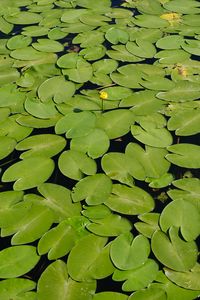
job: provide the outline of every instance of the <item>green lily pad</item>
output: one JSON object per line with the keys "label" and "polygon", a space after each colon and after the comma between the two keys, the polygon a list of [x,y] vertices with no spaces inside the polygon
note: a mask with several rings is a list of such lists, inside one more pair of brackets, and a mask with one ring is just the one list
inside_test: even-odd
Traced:
{"label": "green lily pad", "polygon": [[[187,201],[181,200],[175,200],[177,201],[173,201],[166,206],[162,212],[160,218],[160,223],[161,229],[165,232],[173,225],[181,228],[181,233],[182,235],[186,241],[190,241],[194,240],[198,237],[200,230],[200,214],[196,209],[194,205]],[[174,215],[176,216],[174,219]]]}
{"label": "green lily pad", "polygon": [[47,119],[55,116],[58,115],[58,111],[56,109],[54,102],[51,100],[47,102],[42,102],[37,98],[33,99],[31,98],[27,98],[24,105],[27,112],[35,117],[43,119]]}
{"label": "green lily pad", "polygon": [[31,44],[32,40],[32,38],[30,37],[26,37],[22,35],[17,35],[12,37],[8,40],[7,45],[7,47],[11,50],[13,50],[27,47]]}
{"label": "green lily pad", "polygon": [[107,206],[114,211],[124,214],[131,215],[135,215],[143,213],[150,212],[154,207],[154,201],[152,197],[146,192],[140,188],[135,186],[129,187],[126,186],[121,184],[117,184],[113,185],[112,193],[104,203]]}
{"label": "green lily pad", "polygon": [[17,143],[15,139],[7,136],[0,136],[0,159],[2,159],[9,155],[15,148],[16,144]]}
{"label": "green lily pad", "polygon": [[150,246],[147,238],[141,235],[139,235],[134,238],[130,232],[119,235],[111,244],[111,247],[110,252],[111,258],[114,264],[118,269],[125,270],[130,270],[134,268],[136,268],[143,265],[147,260],[148,256],[150,252]]}
{"label": "green lily pad", "polygon": [[35,296],[35,292],[31,292],[35,287],[36,285],[34,281],[28,279],[20,278],[12,278],[10,279],[2,280],[0,284],[0,297],[2,297],[2,299],[8,300],[12,298],[16,298],[16,297],[21,300],[24,296],[24,299],[29,299],[31,300],[31,296],[33,300],[36,295]]}
{"label": "green lily pad", "polygon": [[121,43],[123,44],[127,43],[129,39],[129,35],[128,32],[125,31],[118,28],[112,27],[106,32],[105,37],[110,43],[115,44]]}
{"label": "green lily pad", "polygon": [[106,53],[109,57],[115,60],[118,60],[124,62],[138,62],[143,60],[145,59],[136,56],[131,53],[127,50],[125,45],[117,45],[110,47],[114,50],[107,50]]}
{"label": "green lily pad", "polygon": [[96,162],[85,154],[81,152],[72,150],[67,150],[69,151],[65,151],[60,155],[58,163],[59,168],[62,173],[66,176],[73,179],[78,180],[82,179],[84,175],[84,174],[89,175],[94,175],[96,172]]}
{"label": "green lily pad", "polygon": [[178,35],[170,35],[163,37],[158,40],[157,39],[156,45],[158,48],[163,49],[180,49],[184,41],[184,38],[182,36]]}
{"label": "green lily pad", "polygon": [[200,151],[199,153],[200,146],[193,144],[182,143],[178,144],[172,145],[167,148],[172,154],[171,153],[166,155],[166,159],[172,163],[179,166],[187,168],[199,168],[200,166]]}
{"label": "green lily pad", "polygon": [[10,23],[19,25],[23,25],[34,24],[38,23],[42,20],[42,16],[39,14],[27,11],[19,11],[19,12],[13,15],[4,15],[5,20],[9,22]]}
{"label": "green lily pad", "polygon": [[[3,173],[2,180],[4,182],[9,182],[16,181],[13,186],[14,190],[23,190],[32,188],[45,181],[50,177],[54,169],[54,162],[50,159],[45,157],[39,156],[35,156],[16,163],[12,165]],[[31,171],[30,173],[30,169],[31,167]]]}
{"label": "green lily pad", "polygon": [[94,300],[108,300],[112,299],[119,300],[128,300],[128,296],[124,294],[115,292],[99,292],[101,293],[96,293],[93,297]]}
{"label": "green lily pad", "polygon": [[131,53],[139,57],[146,58],[153,58],[156,53],[156,49],[154,45],[148,41],[143,40],[138,38],[137,40],[136,38],[136,42],[128,42],[126,45],[126,49]]}
{"label": "green lily pad", "polygon": [[49,157],[51,157],[61,152],[66,145],[66,141],[63,137],[54,135],[52,134],[42,134],[40,135],[34,135],[25,139],[17,144],[16,149],[21,151],[23,150],[28,150],[20,155],[21,160],[22,159],[30,157],[35,154],[38,155],[43,155]]}
{"label": "green lily pad", "polygon": [[194,241],[186,242],[181,239],[178,234],[178,227],[171,227],[169,231],[170,240],[166,234],[159,230],[154,233],[152,237],[152,242],[151,246],[154,254],[161,263],[173,270],[178,271],[187,271],[195,265],[197,257],[197,246]]}
{"label": "green lily pad", "polygon": [[40,258],[37,254],[36,252],[36,248],[32,246],[24,245],[20,246],[15,246],[7,248],[6,248],[0,252],[1,263],[0,266],[0,277],[3,278],[14,278],[25,274],[35,267],[35,266],[38,262]]}
{"label": "green lily pad", "polygon": [[60,42],[52,40],[46,39],[40,39],[36,42],[38,43],[32,43],[32,47],[37,50],[43,52],[60,52],[64,50],[64,47]]}
{"label": "green lily pad", "polygon": [[145,14],[143,15],[139,15],[134,18],[132,22],[138,26],[140,27],[153,28],[161,28],[168,27],[169,23],[167,21],[162,19],[158,16],[154,15],[149,15]]}

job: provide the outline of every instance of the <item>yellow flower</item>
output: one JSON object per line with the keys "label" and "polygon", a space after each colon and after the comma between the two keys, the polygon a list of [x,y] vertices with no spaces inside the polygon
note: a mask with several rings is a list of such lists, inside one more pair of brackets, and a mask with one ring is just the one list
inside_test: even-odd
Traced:
{"label": "yellow flower", "polygon": [[104,91],[100,91],[99,93],[100,97],[102,100],[106,100],[108,97],[108,93]]}

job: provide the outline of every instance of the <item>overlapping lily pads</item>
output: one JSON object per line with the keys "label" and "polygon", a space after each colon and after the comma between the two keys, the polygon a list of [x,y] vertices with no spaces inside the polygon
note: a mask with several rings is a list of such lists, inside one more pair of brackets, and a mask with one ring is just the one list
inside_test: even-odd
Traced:
{"label": "overlapping lily pads", "polygon": [[[9,247],[1,250],[0,275],[3,280],[0,285],[0,298],[4,299],[57,300],[105,300],[113,298],[121,300],[173,300],[193,300],[200,293],[197,239],[200,232],[199,187],[198,170],[200,166],[199,141],[200,106],[199,102],[200,82],[200,34],[199,25],[200,3],[195,0],[127,0],[123,1],[99,0],[1,0],[0,30],[0,170],[1,174],[0,213],[1,236],[10,239]],[[110,285],[101,291],[97,281],[108,278],[122,283],[115,292]],[[34,268],[42,255],[48,256],[42,260],[42,267]],[[33,282],[39,277],[38,283]]]}

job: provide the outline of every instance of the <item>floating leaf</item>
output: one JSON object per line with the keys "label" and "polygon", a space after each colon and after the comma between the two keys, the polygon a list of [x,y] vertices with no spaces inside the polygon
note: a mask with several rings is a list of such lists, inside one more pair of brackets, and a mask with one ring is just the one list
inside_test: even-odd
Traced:
{"label": "floating leaf", "polygon": [[169,35],[164,37],[163,37],[156,42],[156,46],[159,48],[164,49],[177,49],[181,48],[182,43],[183,45],[184,39],[182,36],[178,35]]}
{"label": "floating leaf", "polygon": [[90,157],[94,159],[100,157],[108,150],[110,143],[109,139],[107,135],[103,130],[94,128],[88,135],[75,138],[72,139],[70,145],[70,149],[73,150],[79,151],[85,153],[87,153]]}
{"label": "floating leaf", "polygon": [[4,136],[0,136],[0,159],[2,159],[9,155],[14,149],[16,145],[16,140],[10,137]]}
{"label": "floating leaf", "polygon": [[166,155],[166,159],[172,163],[179,166],[187,168],[191,168],[198,169],[200,166],[200,151],[199,153],[200,146],[193,144],[182,143],[178,144],[172,145],[167,148],[172,154],[171,153]]}
{"label": "floating leaf", "polygon": [[197,267],[197,271],[195,270],[195,266],[191,271],[183,272],[177,272],[166,268],[165,271],[165,275],[173,282],[179,286],[180,286],[186,289],[193,290],[200,290],[199,275],[200,277],[200,271]]}
{"label": "floating leaf", "polygon": [[47,102],[44,103],[39,100],[40,99],[34,98],[36,99],[27,98],[24,105],[27,112],[37,118],[47,119],[53,117],[54,117],[58,114],[58,110],[57,112],[54,102],[51,100]]}
{"label": "floating leaf", "polygon": [[144,299],[153,300],[167,300],[167,295],[163,289],[161,288],[163,287],[156,287],[150,286],[149,288],[142,290],[136,292],[132,294],[131,295],[129,298],[131,300],[146,300]]}
{"label": "floating leaf", "polygon": [[199,127],[200,119],[200,110],[196,109],[186,109],[182,111],[177,111],[176,113],[172,115],[168,122],[167,126],[169,130],[176,130],[176,135],[183,136],[193,135],[199,133],[200,131]]}
{"label": "floating leaf", "polygon": [[186,242],[181,239],[178,234],[178,228],[174,227],[171,227],[169,231],[170,240],[166,234],[159,230],[154,233],[152,237],[152,242],[151,246],[154,254],[161,263],[173,270],[178,271],[187,271],[195,265],[197,257],[197,247],[194,241]]}
{"label": "floating leaf", "polygon": [[64,77],[62,76],[56,76],[50,78],[46,80],[39,86],[38,91],[38,95],[40,99],[44,102],[48,102],[47,101],[52,99],[57,103],[61,103],[68,99],[72,97],[75,92],[75,84],[69,81],[66,81]]}
{"label": "floating leaf", "polygon": [[118,60],[124,62],[138,62],[143,60],[143,59],[132,54],[127,50],[125,45],[117,45],[112,47],[113,50],[107,50],[106,53],[109,57],[115,60]]}
{"label": "floating leaf", "polygon": [[133,238],[132,234],[128,232],[123,234],[119,236],[112,242],[110,252],[111,258],[115,266],[119,269],[124,270],[128,270],[139,267],[145,263],[148,257],[150,250],[150,248],[149,243],[147,238],[141,235],[139,235],[134,238]]}
{"label": "floating leaf", "polygon": [[87,225],[86,226],[87,229],[96,235],[104,236],[106,237],[117,236],[121,234],[131,230],[132,226],[128,219],[124,218],[117,214],[110,214],[109,212],[109,214],[104,217],[105,218],[96,219],[92,219],[93,222]]}
{"label": "floating leaf", "polygon": [[144,58],[153,58],[156,53],[156,49],[154,45],[148,41],[143,40],[138,38],[137,40],[136,38],[136,42],[128,42],[126,45],[127,50],[134,55]]}
{"label": "floating leaf", "polygon": [[139,233],[140,233],[149,238],[151,238],[154,232],[158,229],[159,229],[158,223],[160,214],[156,213],[145,213],[143,214],[138,216],[138,220],[139,219],[144,222],[138,222],[134,223],[134,225]]}
{"label": "floating leaf", "polygon": [[80,296],[82,300],[91,300],[96,288],[96,281],[84,282],[79,282],[75,281],[68,277],[67,268],[65,263],[61,260],[57,260],[48,266],[42,274],[39,279],[37,288],[38,300],[44,300],[46,299],[53,300],[56,298],[66,300],[77,300]]}
{"label": "floating leaf", "polygon": [[18,150],[29,150],[27,151],[22,153],[20,156],[21,159],[27,158],[32,156],[33,155],[42,155],[47,157],[51,157],[61,152],[66,145],[66,140],[62,137],[51,134],[42,134],[40,135],[34,135],[25,139],[16,145],[18,146],[14,147]]}
{"label": "floating leaf", "polygon": [[13,298],[17,299],[17,298],[21,300],[24,296],[24,299],[34,299],[33,297],[36,297],[35,292],[29,292],[35,288],[36,284],[35,282],[28,279],[20,278],[12,278],[10,279],[2,280],[0,283],[0,297],[5,300],[8,300]]}
{"label": "floating leaf", "polygon": [[32,43],[32,47],[39,51],[44,52],[60,52],[64,50],[64,46],[60,43],[57,41],[46,39],[39,39],[37,43]]}
{"label": "floating leaf", "polygon": [[66,137],[69,138],[76,138],[84,136],[87,136],[94,128],[96,119],[95,114],[89,111],[82,111],[80,112],[71,112],[67,114],[62,118],[58,121],[55,127],[55,130],[57,134],[61,134],[66,133]]}
{"label": "floating leaf", "polygon": [[90,279],[90,268],[94,266],[95,262],[102,251],[104,246],[105,246],[107,239],[103,237],[101,237],[91,234],[90,234],[79,240],[79,241],[76,245],[71,251],[68,258],[67,265],[68,271],[72,279],[79,281],[85,281],[86,279]]}
{"label": "floating leaf", "polygon": [[25,274],[35,267],[35,266],[38,262],[40,258],[37,254],[36,252],[36,248],[32,246],[24,245],[20,246],[13,246],[0,251],[0,278],[14,278]]}
{"label": "floating leaf", "polygon": [[156,279],[156,276],[158,272],[158,266],[156,262],[154,260],[148,259],[140,266],[131,270],[124,271],[118,270],[115,271],[113,275],[112,279],[118,281],[127,280],[123,283],[122,287],[122,291],[130,291],[139,290],[143,289],[149,285],[152,281]]}
{"label": "floating leaf", "polygon": [[42,20],[42,16],[39,14],[27,11],[21,11],[13,15],[4,15],[4,17],[9,23],[23,25],[33,24],[38,23]]}
{"label": "floating leaf", "polygon": [[114,211],[115,211],[119,212],[123,214],[134,215],[151,211],[154,207],[154,201],[152,197],[146,192],[140,188],[135,186],[129,187],[120,184],[116,184],[114,185],[113,186],[112,193],[109,197],[105,202],[105,203],[108,207]]}
{"label": "floating leaf", "polygon": [[53,211],[55,216],[57,217],[58,222],[74,216],[78,216],[80,215],[81,207],[79,203],[72,203],[71,194],[71,192],[66,188],[60,185],[49,183],[45,183],[40,185],[39,184],[38,190],[40,193],[44,198],[43,203]]}
{"label": "floating leaf", "polygon": [[[190,241],[194,240],[198,237],[200,230],[200,214],[196,209],[194,205],[187,201],[181,200],[175,200],[177,201],[173,201],[166,206],[162,212],[160,218],[160,224],[161,228],[165,233],[172,226],[176,226],[181,228],[181,233],[183,237],[186,241]],[[173,217],[176,216],[175,218]]]}
{"label": "floating leaf", "polygon": [[58,163],[59,168],[62,173],[66,176],[73,179],[78,180],[82,179],[84,174],[89,175],[94,175],[96,172],[96,162],[85,154],[81,152],[72,150],[67,150],[69,151],[65,151],[60,155]]}
{"label": "floating leaf", "polygon": [[118,138],[119,137],[124,135],[129,132],[131,124],[133,124],[135,120],[135,117],[133,113],[127,109],[123,109],[119,110],[115,110],[103,113],[97,120],[96,125],[99,128],[104,130],[110,139]]}
{"label": "floating leaf", "polygon": [[89,205],[97,205],[102,203],[107,200],[111,192],[112,188],[112,182],[109,177],[108,177],[104,174],[96,174],[92,176],[87,176],[77,183],[73,189],[72,198],[74,202],[77,202],[85,199],[86,203]]}
{"label": "floating leaf", "polygon": [[180,102],[191,101],[197,99],[198,99],[200,89],[199,84],[187,81],[180,81],[176,83],[175,87],[168,91],[164,92],[159,92],[156,96],[161,99],[163,100],[176,102]]}
{"label": "floating leaf", "polygon": [[[10,166],[4,173],[2,177],[2,181],[5,182],[9,182],[16,181],[13,186],[14,190],[23,190],[33,188],[47,180],[51,175],[54,169],[54,162],[50,159],[45,157],[39,156],[34,156],[36,157],[27,158],[24,160],[16,163]],[[30,169],[31,167],[31,171],[30,173]]]}
{"label": "floating leaf", "polygon": [[125,31],[118,28],[112,27],[106,32],[105,37],[110,43],[115,44],[121,43],[123,44],[127,43],[129,38],[129,34]]}

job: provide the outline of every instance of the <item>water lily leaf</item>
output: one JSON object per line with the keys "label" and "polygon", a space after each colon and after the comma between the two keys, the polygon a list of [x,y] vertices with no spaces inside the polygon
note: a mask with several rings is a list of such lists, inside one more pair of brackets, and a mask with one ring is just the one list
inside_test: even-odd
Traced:
{"label": "water lily leaf", "polygon": [[106,22],[109,22],[111,19],[108,17],[107,16],[98,14],[94,12],[92,13],[86,12],[88,13],[80,15],[79,20],[83,23],[87,25],[94,26],[96,27],[103,26],[107,24]]}
{"label": "water lily leaf", "polygon": [[39,14],[27,11],[19,11],[19,12],[13,15],[4,15],[5,20],[9,22],[10,23],[20,25],[26,25],[39,23],[42,19],[42,16]]}
{"label": "water lily leaf", "polygon": [[128,42],[126,45],[126,49],[131,53],[134,55],[144,58],[153,58],[156,53],[156,49],[154,45],[151,42],[143,40],[138,38],[137,40],[136,38],[136,42]]}
{"label": "water lily leaf", "polygon": [[96,125],[99,128],[104,130],[110,139],[114,139],[122,136],[129,132],[131,124],[133,124],[135,119],[134,115],[130,110],[126,109],[121,109],[119,110],[115,110],[103,113],[97,120]]}
{"label": "water lily leaf", "polygon": [[106,52],[106,48],[102,45],[97,45],[94,47],[87,47],[80,51],[79,54],[83,56],[85,60],[91,61],[100,59],[104,56]]}
{"label": "water lily leaf", "polygon": [[71,80],[78,83],[82,83],[86,82],[91,79],[91,78],[93,74],[92,67],[90,63],[89,63],[85,60],[82,58],[77,59],[76,68],[70,69],[65,69],[62,71],[65,76],[66,74],[69,78]]}
{"label": "water lily leaf", "polygon": [[171,144],[172,144],[172,137],[168,130],[164,128],[153,128],[149,127],[149,123],[148,122],[145,124],[145,128],[144,126],[141,127],[136,125],[132,125],[131,128],[131,132],[134,137],[135,138],[141,142],[147,145],[157,147],[163,148]]}
{"label": "water lily leaf", "polygon": [[200,45],[200,41],[196,40],[187,40],[186,38],[185,43],[184,43],[180,46],[186,51],[194,55],[198,55],[198,56],[200,55],[200,51],[199,49]]}
{"label": "water lily leaf", "polygon": [[133,2],[134,7],[138,8],[136,9],[143,13],[153,15],[155,14],[158,15],[162,13],[163,9],[160,3],[161,2],[159,2],[155,0],[151,1],[152,0],[145,0],[142,2],[137,2],[137,0],[134,4]]}
{"label": "water lily leaf", "polygon": [[38,39],[37,43],[32,43],[32,47],[37,50],[43,52],[60,52],[64,50],[64,47],[60,42],[52,40],[46,39]]}
{"label": "water lily leaf", "polygon": [[31,134],[32,130],[32,128],[30,128],[20,125],[16,122],[16,119],[20,116],[18,113],[7,118],[4,122],[0,123],[0,127],[1,135],[13,138],[17,141],[19,141],[25,138]]}
{"label": "water lily leaf", "polygon": [[20,77],[20,73],[14,68],[8,68],[4,70],[0,70],[0,85],[4,85],[4,84],[16,82],[16,80]]}
{"label": "water lily leaf", "polygon": [[83,7],[92,9],[96,10],[95,9],[99,10],[104,9],[108,10],[108,9],[111,5],[111,4],[110,0],[98,0],[94,2],[95,1],[89,0],[77,0],[77,5]]}
{"label": "water lily leaf", "polygon": [[126,98],[121,100],[120,103],[119,107],[131,107],[131,112],[132,110],[135,115],[149,115],[160,110],[164,107],[165,103],[161,100],[155,97],[156,93],[157,92],[152,91],[144,90],[146,91],[141,91],[133,93],[133,94]]}
{"label": "water lily leaf", "polygon": [[175,87],[168,91],[164,92],[160,92],[155,96],[158,97],[160,99],[168,101],[178,102],[182,102],[191,101],[197,99],[198,99],[200,89],[199,84],[187,81],[178,81],[175,86]]}
{"label": "water lily leaf", "polygon": [[32,26],[27,26],[23,28],[22,33],[24,36],[31,37],[38,37],[47,35],[49,31],[49,28],[47,27],[42,26],[38,25],[30,25]]}
{"label": "water lily leaf", "polygon": [[61,134],[66,133],[66,137],[69,138],[75,138],[88,135],[94,128],[96,119],[95,114],[89,111],[84,111],[82,112],[71,112],[66,115],[58,121],[55,127],[55,130],[57,134]]}
{"label": "water lily leaf", "polygon": [[172,174],[170,173],[166,173],[164,174],[159,178],[155,178],[157,179],[153,178],[147,177],[145,181],[148,182],[149,182],[149,187],[156,188],[162,188],[170,185],[174,178]]}
{"label": "water lily leaf", "polygon": [[193,0],[189,2],[187,2],[183,0],[174,0],[163,4],[164,8],[168,9],[167,10],[176,12],[186,14],[199,13],[200,9],[199,6],[200,6],[198,1],[195,1]]}
{"label": "water lily leaf", "polygon": [[9,155],[14,150],[17,143],[15,139],[7,136],[0,136],[0,159],[2,159]]}
{"label": "water lily leaf", "polygon": [[185,51],[180,49],[176,50],[173,49],[169,50],[162,50],[158,52],[154,55],[155,58],[159,58],[159,63],[166,64],[170,64],[179,63],[184,61],[190,58],[190,54]]}
{"label": "water lily leaf", "polygon": [[65,151],[60,155],[58,163],[59,168],[62,173],[66,176],[73,179],[78,180],[82,179],[84,174],[89,175],[94,175],[96,172],[96,167],[97,169],[96,162],[92,159],[90,158],[85,154],[81,152],[72,150],[67,150],[69,151]]}
{"label": "water lily leaf", "polygon": [[112,214],[110,209],[103,204],[99,204],[101,205],[91,206],[89,206],[83,205],[84,210],[81,212],[82,214],[83,215],[89,219],[100,219],[104,218],[109,215]]}
{"label": "water lily leaf", "polygon": [[114,27],[112,27],[106,32],[105,37],[110,43],[115,44],[121,43],[123,44],[127,43],[129,39],[129,35],[127,31]]}
{"label": "water lily leaf", "polygon": [[155,28],[161,28],[168,27],[169,25],[169,23],[165,20],[161,19],[159,16],[151,15],[143,14],[145,15],[138,15],[134,18],[133,18],[132,22],[138,26],[140,27]]}
{"label": "water lily leaf", "polygon": [[[134,268],[136,268],[144,264],[146,261],[150,252],[150,248],[149,243],[147,238],[141,235],[139,235],[134,238],[133,239],[133,235],[129,232],[128,232],[118,236],[111,244],[111,247],[110,252],[111,258],[114,264],[118,269],[125,270],[130,270]],[[140,249],[139,251],[137,250]]]}
{"label": "water lily leaf", "polygon": [[198,13],[197,15],[193,14],[194,15],[188,14],[190,15],[184,15],[182,16],[182,20],[183,24],[189,25],[192,26],[197,26],[197,28],[200,24],[199,18],[198,17]]}
{"label": "water lily leaf", "polygon": [[200,146],[193,144],[182,143],[180,144],[172,145],[167,148],[172,154],[171,153],[166,155],[166,159],[172,163],[179,166],[187,168],[199,168],[200,166],[200,154],[199,152]]}
{"label": "water lily leaf", "polygon": [[24,104],[25,108],[27,112],[35,117],[39,118],[46,119],[53,117],[55,117],[58,113],[58,111],[56,110],[54,102],[51,100],[47,102],[44,103],[42,102],[37,98],[27,98]]}
{"label": "water lily leaf", "polygon": [[32,38],[30,37],[26,37],[23,35],[17,34],[19,35],[14,36],[9,39],[7,43],[7,47],[11,50],[13,50],[27,47],[31,44],[32,40]]}
{"label": "water lily leaf", "polygon": [[14,26],[8,22],[2,17],[0,17],[0,31],[5,34],[9,34],[13,29]]}
{"label": "water lily leaf", "polygon": [[42,134],[38,135],[34,135],[25,139],[17,144],[16,149],[21,151],[24,150],[29,150],[27,151],[22,153],[20,156],[21,159],[31,157],[34,155],[42,155],[47,157],[51,157],[61,152],[66,145],[66,141],[63,137],[52,134]]}
{"label": "water lily leaf", "polygon": [[55,260],[66,255],[72,249],[75,244],[77,237],[75,230],[65,221],[62,221],[60,224],[46,232],[41,238],[38,244],[38,253],[41,255],[45,255],[43,254],[48,253],[48,259],[51,260]]}
{"label": "water lily leaf", "polygon": [[56,28],[53,28],[49,30],[48,31],[48,38],[52,40],[59,40],[64,38],[69,34],[64,32],[59,28],[55,27]]}
{"label": "water lily leaf", "polygon": [[71,34],[76,34],[82,32],[90,32],[90,31],[95,29],[95,27],[90,25],[85,24],[79,21],[78,21],[75,23],[65,24],[65,26],[66,27],[62,28],[62,31],[68,34],[73,33]]}
{"label": "water lily leaf", "polygon": [[[133,73],[129,75],[130,74],[123,74],[119,72],[113,72],[110,76],[112,80],[113,81],[119,85],[124,86],[122,87],[133,88],[142,88],[142,86],[140,84],[141,79],[139,75],[137,73]],[[125,98],[127,97],[122,97]]]}
{"label": "water lily leaf", "polygon": [[104,203],[107,206],[114,211],[124,214],[130,215],[134,215],[148,212],[154,209],[154,201],[152,197],[145,191],[140,188],[135,186],[129,187],[126,186],[121,184],[116,184],[114,185],[113,186],[112,193],[109,197]]}
{"label": "water lily leaf", "polygon": [[88,47],[93,47],[99,45],[103,43],[105,39],[104,37],[104,33],[99,31],[91,31],[89,32],[83,32],[78,34],[73,38],[72,42],[75,44],[81,44],[79,45],[83,48]]}
{"label": "water lily leaf", "polygon": [[165,268],[165,275],[173,282],[179,286],[180,286],[186,289],[193,290],[200,290],[200,285],[199,281],[200,271],[199,269],[195,270],[195,266],[191,271],[183,272],[178,272]]}
{"label": "water lily leaf", "polygon": [[61,68],[75,68],[76,66],[76,65],[78,58],[78,54],[76,53],[68,53],[60,57],[59,58],[57,61],[57,65]]}
{"label": "water lily leaf", "polygon": [[165,49],[177,49],[181,48],[182,43],[183,45],[184,39],[182,36],[178,35],[169,35],[164,37],[163,37],[157,40],[156,45],[158,48]]}
{"label": "water lily leaf", "polygon": [[151,286],[146,289],[143,289],[132,294],[131,295],[129,298],[131,300],[146,300],[144,299],[153,300],[167,300],[167,295],[163,289],[161,288],[163,287],[155,287]]}
{"label": "water lily leaf", "polygon": [[100,237],[93,234],[88,234],[88,235],[84,237],[80,240],[78,242],[73,248],[70,253],[68,259],[67,264],[68,272],[72,279],[79,281],[84,281],[91,278],[90,269],[90,268],[94,266],[105,245],[108,239],[104,237]]}
{"label": "water lily leaf", "polygon": [[126,156],[126,160],[129,166],[129,171],[132,176],[137,179],[141,180],[145,180],[145,177],[159,178],[168,171],[168,170],[170,166],[169,162],[164,158],[167,153],[166,149],[158,148],[147,146],[145,146],[145,151],[142,147],[135,143],[129,143],[126,148],[125,155]]}
{"label": "water lily leaf", "polygon": [[36,252],[36,248],[32,246],[24,245],[20,246],[13,246],[0,251],[0,256],[1,260],[0,267],[0,277],[3,278],[12,278],[20,276],[25,274],[31,270],[38,262],[40,258],[37,254]]}
{"label": "water lily leaf", "polygon": [[[164,208],[164,209],[161,214],[160,219],[160,223],[161,229],[165,232],[173,225],[179,227],[180,227],[182,236],[186,241],[190,241],[194,240],[198,237],[200,230],[200,214],[194,205],[187,201],[181,200],[176,200],[171,202]],[[175,214],[176,218],[173,217]]]}
{"label": "water lily leaf", "polygon": [[107,95],[106,101],[107,100],[122,100],[120,99],[125,98],[131,95],[132,95],[132,90],[130,89],[129,88],[116,86],[117,87],[108,87],[101,90],[101,92],[105,92]]}
{"label": "water lily leaf", "polygon": [[77,183],[73,189],[72,198],[74,202],[77,202],[85,199],[86,203],[89,205],[97,205],[102,203],[107,200],[112,190],[112,182],[109,177],[108,177],[104,174],[96,174],[92,176],[88,176],[84,178]]}
{"label": "water lily leaf", "polygon": [[10,114],[10,109],[5,107],[6,108],[0,108],[0,124],[6,120]]}
{"label": "water lily leaf", "polygon": [[62,76],[56,76],[50,78],[46,80],[39,86],[38,91],[38,95],[40,99],[44,102],[46,102],[52,99],[57,103],[61,103],[68,99],[72,97],[75,92],[76,88],[75,89],[75,84],[69,81],[66,81],[64,77]]}
{"label": "water lily leaf", "polygon": [[124,294],[115,292],[102,292],[94,294],[93,299],[96,300],[108,300],[112,299],[119,300],[128,300],[128,296]]}
{"label": "water lily leaf", "polygon": [[127,50],[125,45],[117,45],[110,47],[114,50],[107,50],[106,53],[109,57],[115,60],[118,60],[124,62],[138,62],[143,60],[145,59],[136,56],[131,53]]}
{"label": "water lily leaf", "polygon": [[182,111],[177,111],[176,113],[172,115],[168,122],[167,126],[169,130],[175,130],[176,135],[183,136],[193,135],[199,133],[200,131],[199,127],[200,121],[200,111],[197,109],[186,109]]}
{"label": "water lily leaf", "polygon": [[89,11],[86,9],[72,9],[68,10],[65,10],[61,17],[61,21],[63,22],[70,23],[75,23],[79,20],[80,16],[87,13]]}
{"label": "water lily leaf", "polygon": [[39,119],[30,115],[22,115],[19,117],[18,117],[16,121],[20,124],[24,126],[35,128],[48,128],[54,126],[61,117],[61,115],[59,114],[56,115],[50,118],[46,119]]}
{"label": "water lily leaf", "polygon": [[113,275],[113,280],[120,281],[127,280],[123,283],[122,287],[122,291],[131,291],[144,289],[146,287],[155,279],[158,272],[158,267],[157,263],[153,260],[152,259],[148,259],[142,264],[138,267],[131,270],[122,271],[120,270],[116,270]]}
{"label": "water lily leaf", "polygon": [[20,278],[13,278],[9,279],[3,280],[0,282],[0,297],[3,299],[8,300],[12,298],[22,300],[24,296],[24,299],[35,299],[30,297],[33,296],[35,295],[36,296],[34,292],[29,292],[35,288],[36,284],[35,282],[28,279]]}
{"label": "water lily leaf", "polygon": [[130,186],[134,185],[133,184],[133,179],[129,172],[129,168],[124,154],[123,153],[113,152],[109,152],[111,153],[106,153],[103,157],[101,161],[101,165],[103,170],[106,174],[108,176],[112,179],[117,180]]}
{"label": "water lily leaf", "polygon": [[147,237],[147,238],[151,238],[154,232],[159,229],[158,223],[160,215],[161,214],[155,213],[145,213],[143,214],[138,216],[138,217],[142,222],[138,222],[134,223],[134,225],[138,232]]}
{"label": "water lily leaf", "polygon": [[44,52],[40,52],[30,46],[22,48],[21,48],[11,51],[10,56],[16,59],[29,61],[41,59],[45,57],[46,53]]}
{"label": "water lily leaf", "polygon": [[151,246],[154,254],[161,263],[173,270],[178,271],[187,271],[195,265],[197,257],[197,247],[194,241],[186,242],[181,239],[178,234],[178,228],[174,227],[171,227],[169,231],[170,240],[166,234],[159,230],[154,233],[152,237],[152,241]]}
{"label": "water lily leaf", "polygon": [[98,236],[98,235],[107,237],[116,236],[131,230],[132,226],[128,219],[127,219],[116,214],[109,214],[105,217],[100,219],[92,219],[92,223],[86,225],[86,228],[93,233]]}
{"label": "water lily leaf", "polygon": [[59,222],[66,219],[74,216],[78,216],[80,215],[81,207],[79,203],[74,203],[72,202],[71,193],[68,189],[60,185],[49,183],[44,183],[40,185],[39,184],[38,189],[39,193],[44,197],[43,204],[44,204],[51,209],[56,217],[56,222]]}
{"label": "water lily leaf", "polygon": [[168,191],[168,195],[174,200],[183,200],[188,201],[195,205],[198,210],[199,210],[199,206],[198,205],[199,201],[200,189],[200,182],[198,178],[185,178],[177,180],[176,180],[172,182],[173,185],[179,189],[170,189],[172,190]]}
{"label": "water lily leaf", "polygon": [[11,240],[11,245],[16,245],[30,243],[36,240],[42,236],[51,226],[54,221],[54,216],[51,210],[50,210],[46,207],[37,204],[33,204],[32,206],[22,218],[8,228],[8,229],[5,227],[3,236],[4,235],[5,237],[11,230],[14,234]]}
{"label": "water lily leaf", "polygon": [[116,70],[118,66],[118,62],[116,60],[110,59],[102,59],[104,60],[97,61],[92,64],[93,69],[95,72],[99,72],[104,74],[108,74],[111,73]]}
{"label": "water lily leaf", "polygon": [[67,268],[65,263],[61,260],[57,260],[50,264],[45,270],[40,277],[38,283],[37,292],[38,296],[38,300],[44,300],[46,299],[53,300],[57,297],[64,300],[74,300],[79,298],[80,296],[82,300],[91,300],[96,288],[96,283],[94,280],[89,282],[79,282],[75,281],[68,277]]}
{"label": "water lily leaf", "polygon": [[[32,188],[45,181],[50,177],[54,169],[54,162],[50,159],[45,157],[39,156],[35,156],[16,163],[12,165],[3,173],[2,180],[4,182],[9,182],[16,181],[13,186],[13,189],[18,191]],[[30,170],[30,166],[31,168],[31,173]]]}
{"label": "water lily leaf", "polygon": [[160,76],[156,76],[148,75],[147,76],[143,76],[143,80],[144,79],[146,80],[140,81],[140,83],[141,85],[148,89],[153,90],[159,90],[157,91],[164,90],[168,90],[172,89],[175,85],[174,82],[166,78],[161,78]]}
{"label": "water lily leaf", "polygon": [[88,156],[94,159],[100,157],[105,153],[106,153],[110,145],[109,139],[107,135],[103,130],[99,129],[93,129],[88,135],[75,138],[72,139],[70,145],[70,149],[78,151],[89,154],[88,155]]}

